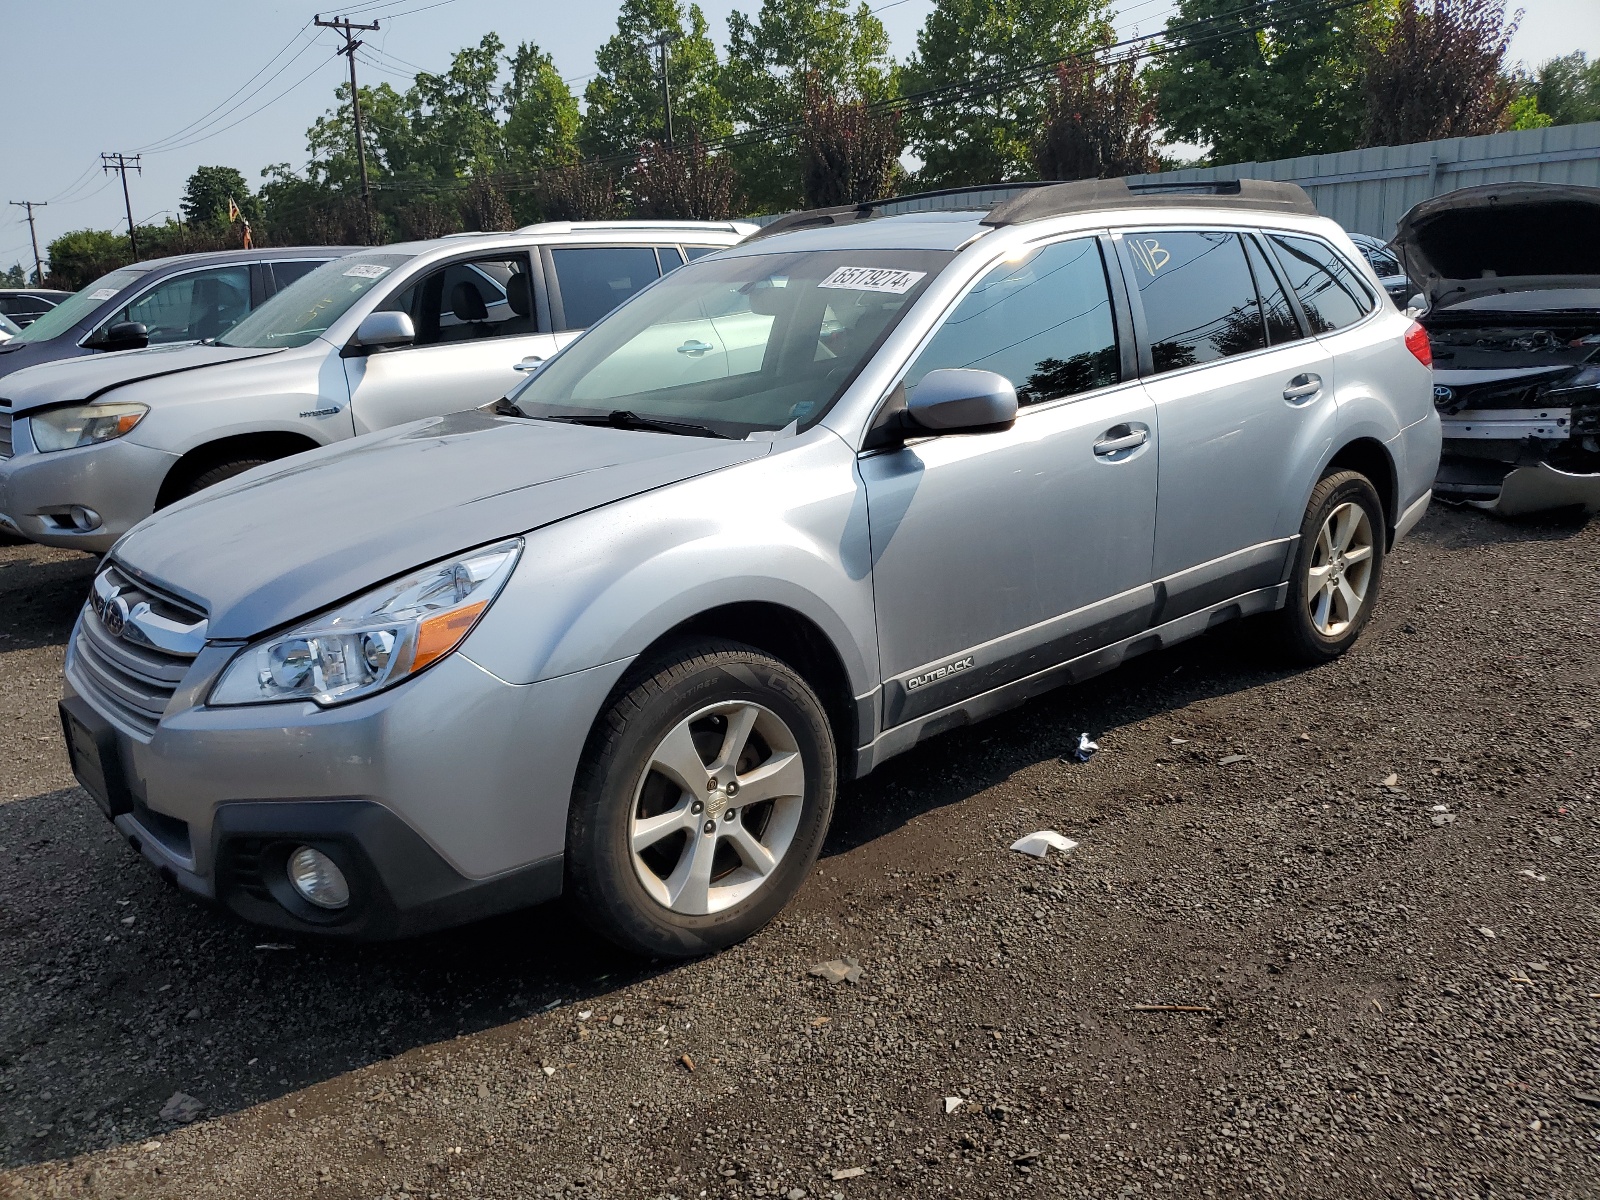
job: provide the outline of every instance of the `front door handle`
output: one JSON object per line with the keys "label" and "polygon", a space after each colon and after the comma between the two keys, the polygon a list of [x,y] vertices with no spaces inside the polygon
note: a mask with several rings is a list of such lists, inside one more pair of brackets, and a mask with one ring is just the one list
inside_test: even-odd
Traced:
{"label": "front door handle", "polygon": [[1314,399],[1322,391],[1322,381],[1319,375],[1312,373],[1303,373],[1292,378],[1284,389],[1283,398],[1292,405],[1303,405]]}
{"label": "front door handle", "polygon": [[530,355],[513,365],[513,370],[526,373],[537,371],[545,361],[543,357],[535,355]]}
{"label": "front door handle", "polygon": [[1093,445],[1095,455],[1101,457],[1113,457],[1134,449],[1147,443],[1150,435],[1148,427],[1123,424],[1106,431]]}
{"label": "front door handle", "polygon": [[679,346],[677,352],[692,358],[698,358],[703,356],[714,349],[714,347],[699,340],[691,339]]}

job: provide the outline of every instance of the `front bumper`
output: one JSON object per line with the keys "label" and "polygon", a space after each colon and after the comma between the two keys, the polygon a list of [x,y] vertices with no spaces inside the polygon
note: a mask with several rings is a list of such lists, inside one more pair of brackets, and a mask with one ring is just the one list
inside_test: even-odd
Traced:
{"label": "front bumper", "polygon": [[[392,690],[327,711],[309,703],[207,708],[202,700],[238,647],[210,646],[197,657],[153,731],[133,727],[101,699],[77,660],[76,629],[67,657],[63,721],[76,775],[128,841],[165,877],[191,893],[217,901],[248,921],[284,929],[366,939],[407,936],[530,905],[560,894],[568,799],[589,726],[626,662],[528,685],[509,685],[473,663],[462,650]],[[332,914],[301,901],[285,884],[284,861],[297,845],[311,845],[334,857],[352,883],[352,904]]]}
{"label": "front bumper", "polygon": [[[120,438],[96,445],[46,453],[34,451],[26,434],[26,420],[18,417],[13,426],[14,456],[0,459],[0,526],[40,544],[102,553],[134,525],[152,513],[162,482],[180,456]],[[87,530],[73,521],[73,508],[92,510],[100,522]]]}

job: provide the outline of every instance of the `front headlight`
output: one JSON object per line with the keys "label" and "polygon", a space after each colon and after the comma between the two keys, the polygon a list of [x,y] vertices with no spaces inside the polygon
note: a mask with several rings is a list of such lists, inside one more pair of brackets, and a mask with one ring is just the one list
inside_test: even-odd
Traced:
{"label": "front headlight", "polygon": [[104,442],[123,436],[135,428],[148,412],[148,406],[131,403],[89,404],[53,409],[30,416],[30,428],[35,446],[41,451],[56,451]]}
{"label": "front headlight", "polygon": [[211,705],[231,705],[308,699],[325,706],[361,698],[403,680],[455,650],[497,596],[518,560],[523,542],[516,537],[416,571],[290,629],[244,649],[228,666],[210,694]]}

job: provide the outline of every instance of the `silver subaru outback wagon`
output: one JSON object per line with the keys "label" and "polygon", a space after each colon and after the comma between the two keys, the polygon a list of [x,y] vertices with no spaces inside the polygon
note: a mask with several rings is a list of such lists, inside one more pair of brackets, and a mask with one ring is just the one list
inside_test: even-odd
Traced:
{"label": "silver subaru outback wagon", "polygon": [[770,920],[799,888],[821,847],[839,784],[930,737],[1230,620],[1260,614],[1296,658],[1315,663],[1348,649],[1372,613],[1389,551],[1425,512],[1441,444],[1423,336],[1390,305],[1347,237],[1292,186],[1251,182],[1175,195],[1095,181],[1028,189],[992,208],[886,216],[882,205],[801,214],[661,278],[564,349],[491,409],[419,421],[257,469],[141,522],[107,556],[70,641],[62,719],[77,776],[131,843],[166,877],[265,926],[365,937],[402,936],[566,895],[582,916],[619,944],[650,955],[687,956],[732,944]]}

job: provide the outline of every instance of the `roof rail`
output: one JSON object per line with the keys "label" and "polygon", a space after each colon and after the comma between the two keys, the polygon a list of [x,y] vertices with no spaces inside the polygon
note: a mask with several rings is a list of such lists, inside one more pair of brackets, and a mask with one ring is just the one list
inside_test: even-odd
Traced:
{"label": "roof rail", "polygon": [[[972,208],[986,210],[980,223],[993,227],[1015,225],[1049,217],[1106,208],[1145,207],[1242,207],[1316,215],[1317,210],[1303,189],[1294,184],[1250,179],[1196,183],[1129,183],[1123,178],[1099,180],[1018,182],[953,188],[885,198],[864,203],[791,212],[765,225],[744,240],[750,241],[800,229],[826,227],[892,215],[887,209],[967,195],[978,201]],[[995,202],[996,192],[1012,193]]]}
{"label": "roof rail", "polygon": [[1300,185],[1275,181],[1248,179],[1193,183],[1130,183],[1122,178],[1073,181],[1030,190],[995,205],[980,222],[991,227],[1015,225],[1050,217],[1110,208],[1187,207],[1238,207],[1317,215],[1315,206]]}
{"label": "roof rail", "polygon": [[749,223],[737,221],[710,221],[659,219],[619,219],[615,220],[541,222],[518,228],[515,232],[519,234],[594,231],[638,231],[654,229],[687,232],[716,232],[741,233],[754,227]]}

